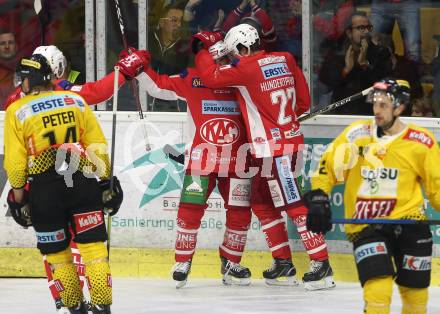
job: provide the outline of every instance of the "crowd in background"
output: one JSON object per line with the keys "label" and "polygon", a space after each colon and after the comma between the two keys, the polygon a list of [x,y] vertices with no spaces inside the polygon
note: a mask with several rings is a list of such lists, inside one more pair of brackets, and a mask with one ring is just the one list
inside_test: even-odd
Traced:
{"label": "crowd in background", "polygon": [[[440,45],[440,27],[427,39],[424,35],[422,7],[426,12],[440,10],[440,4],[435,1],[400,0],[314,0],[312,11],[312,60],[311,87],[314,110],[361,91],[383,77],[390,76],[408,80],[411,84],[412,107],[406,115],[429,117],[440,117],[440,58],[438,51],[428,56],[422,50],[422,40],[432,40],[436,46]],[[205,30],[226,32],[232,27],[244,21],[254,23],[260,33],[262,47],[267,51],[290,51],[301,65],[302,59],[302,5],[300,0],[157,0],[149,1],[147,45],[153,56],[151,65],[158,73],[177,74],[193,64],[193,57],[188,49],[192,34]],[[42,1],[43,7],[40,13],[36,14],[33,1],[0,0],[0,102],[2,103],[17,83],[14,79],[16,64],[21,57],[28,56],[40,43],[57,45],[65,54],[72,69],[80,72],[76,83],[85,83],[84,0]],[[129,46],[138,47],[138,0],[120,1]],[[112,67],[122,46],[116,15],[109,1],[107,23],[108,59],[108,71]],[[186,104],[181,101],[164,101],[148,97],[148,111],[186,111]],[[372,113],[371,106],[360,100],[330,113],[368,115]],[[137,110],[128,87],[120,96],[127,98],[122,103],[122,110]],[[397,51],[396,44],[403,46],[403,51]],[[396,27],[399,31],[396,43]]]}

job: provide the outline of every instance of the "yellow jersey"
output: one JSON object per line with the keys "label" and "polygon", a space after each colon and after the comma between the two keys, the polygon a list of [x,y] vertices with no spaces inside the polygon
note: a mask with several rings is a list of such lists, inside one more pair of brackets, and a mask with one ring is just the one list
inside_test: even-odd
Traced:
{"label": "yellow jersey", "polygon": [[29,175],[42,173],[55,168],[56,157],[58,148],[64,149],[71,152],[70,163],[74,162],[72,158],[79,157],[76,161],[79,171],[94,173],[98,170],[99,177],[108,178],[110,165],[107,150],[107,143],[97,119],[83,98],[77,94],[67,91],[50,91],[42,92],[37,95],[28,95],[12,103],[7,109],[5,115],[5,123],[4,142],[5,146],[4,167],[13,188],[20,188],[24,186]]}
{"label": "yellow jersey", "polygon": [[[371,121],[358,121],[351,124],[332,142],[324,153],[320,161],[319,167],[313,175],[311,181],[312,189],[321,189],[329,194],[334,185],[340,183],[345,183],[344,197],[345,217],[356,219],[425,219],[424,202],[422,191],[422,186],[433,207],[440,210],[440,150],[435,138],[431,132],[424,128],[409,123],[398,135],[377,137],[377,127],[372,119]],[[347,235],[361,231],[366,225],[351,225],[346,226]]]}

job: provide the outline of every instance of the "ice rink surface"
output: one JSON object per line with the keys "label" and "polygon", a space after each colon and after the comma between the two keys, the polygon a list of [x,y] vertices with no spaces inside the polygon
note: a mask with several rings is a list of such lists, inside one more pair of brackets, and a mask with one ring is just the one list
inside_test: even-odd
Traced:
{"label": "ice rink surface", "polygon": [[[358,284],[337,282],[337,287],[331,290],[323,291],[305,292],[302,287],[267,287],[262,280],[254,280],[250,287],[223,286],[219,280],[191,280],[186,288],[176,290],[173,281],[169,280],[137,279],[129,279],[113,278],[113,284],[114,290],[112,312],[116,314],[161,313],[213,314],[222,313],[234,314],[251,313],[283,313],[328,314],[332,313],[345,314],[362,313],[362,290]],[[11,314],[45,314],[56,313],[45,279],[8,279],[0,278],[0,313]],[[430,287],[429,314],[440,313],[440,287]],[[400,313],[400,302],[397,291],[394,292],[391,313]]]}

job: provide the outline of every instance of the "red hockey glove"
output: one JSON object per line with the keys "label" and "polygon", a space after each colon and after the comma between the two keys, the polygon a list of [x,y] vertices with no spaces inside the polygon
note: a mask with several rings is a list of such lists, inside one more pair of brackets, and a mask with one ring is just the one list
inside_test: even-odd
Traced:
{"label": "red hockey glove", "polygon": [[200,32],[192,36],[191,45],[193,53],[196,54],[202,49],[207,49],[219,41],[223,39],[223,36],[221,32],[211,32],[203,31],[205,32]]}
{"label": "red hockey glove", "polygon": [[151,56],[149,52],[145,50],[137,50],[133,49],[131,54],[122,59],[117,62],[117,66],[119,66],[121,72],[127,80],[133,79],[149,66],[151,60]]}
{"label": "red hockey glove", "polygon": [[9,193],[8,191],[7,201],[11,215],[16,223],[26,228],[33,225],[30,218],[30,208],[28,202],[28,190],[24,188],[24,198],[22,203],[17,203],[15,200],[13,189],[10,189]]}

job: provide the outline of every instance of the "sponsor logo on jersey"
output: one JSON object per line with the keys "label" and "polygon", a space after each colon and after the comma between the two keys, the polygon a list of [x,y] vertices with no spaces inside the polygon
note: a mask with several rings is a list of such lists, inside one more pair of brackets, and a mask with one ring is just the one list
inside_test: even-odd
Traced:
{"label": "sponsor logo on jersey", "polygon": [[191,155],[191,160],[195,160],[196,161],[200,160],[202,152],[203,151],[199,148],[194,148],[193,150],[192,148]]}
{"label": "sponsor logo on jersey", "polygon": [[246,179],[241,179],[231,178],[230,181],[230,189],[228,203],[229,205],[240,206],[250,206],[250,191],[251,187],[250,184],[250,180]]}
{"label": "sponsor logo on jersey", "polygon": [[286,139],[290,139],[299,136],[303,135],[302,134],[300,130],[299,124],[294,124],[292,128],[290,130],[284,131],[284,136]]}
{"label": "sponsor logo on jersey", "polygon": [[276,140],[281,140],[282,136],[281,138],[281,133],[279,128],[271,128],[270,131],[272,135],[272,138]]}
{"label": "sponsor logo on jersey", "polygon": [[285,205],[285,203],[282,196],[280,187],[277,180],[270,180],[268,181],[267,181],[272,200],[275,207],[281,207]]}
{"label": "sponsor logo on jersey", "polygon": [[205,88],[207,87],[203,85],[201,79],[198,77],[193,77],[192,80],[192,87],[195,88]]}
{"label": "sponsor logo on jersey", "polygon": [[102,211],[92,211],[94,212],[83,213],[74,215],[74,219],[75,223],[76,231],[78,234],[94,228],[104,223],[104,220]]}
{"label": "sponsor logo on jersey", "polygon": [[235,101],[230,101],[208,100],[203,100],[202,103],[202,114],[228,115],[240,115],[241,113],[237,102]]}
{"label": "sponsor logo on jersey", "polygon": [[31,109],[33,114],[35,114],[47,111],[64,107],[69,106],[77,105],[79,107],[84,107],[84,105],[82,101],[77,102],[79,100],[69,96],[65,96],[64,98],[55,98],[52,96],[53,97],[49,97],[41,98],[33,102],[30,102],[29,105]]}
{"label": "sponsor logo on jersey", "polygon": [[377,255],[383,255],[388,254],[388,252],[386,246],[384,242],[374,242],[366,244],[365,244],[358,247],[354,250],[355,259],[356,263],[358,263],[367,258]]}
{"label": "sponsor logo on jersey", "polygon": [[51,243],[60,242],[66,240],[66,235],[64,229],[54,231],[50,232],[36,232],[37,240],[40,243]]}
{"label": "sponsor logo on jersey", "polygon": [[416,142],[423,144],[429,148],[433,147],[434,142],[432,138],[426,133],[425,132],[412,129],[409,129],[403,138],[403,139]]}
{"label": "sponsor logo on jersey", "polygon": [[205,142],[218,146],[230,145],[236,142],[240,135],[240,130],[238,124],[234,121],[229,119],[221,118],[217,118],[206,121],[201,127],[200,130],[200,135]]}
{"label": "sponsor logo on jersey", "polygon": [[397,198],[397,191],[399,170],[396,168],[384,168],[384,167],[373,169],[363,166],[361,170],[362,183],[357,194],[358,196],[366,198],[372,197]]}
{"label": "sponsor logo on jersey", "polygon": [[414,256],[404,254],[402,268],[407,270],[416,271],[426,271],[431,270],[431,256]]}
{"label": "sponsor logo on jersey", "polygon": [[346,136],[349,141],[352,142],[356,141],[358,138],[367,137],[371,136],[371,129],[370,125],[366,125],[362,124],[363,125],[358,125],[350,129]]}
{"label": "sponsor logo on jersey", "polygon": [[264,66],[268,64],[275,63],[279,63],[286,62],[286,60],[285,56],[279,56],[269,55],[262,59],[259,59],[258,61],[259,67]]}
{"label": "sponsor logo on jersey", "polygon": [[266,142],[267,141],[263,138],[261,137],[257,137],[253,139],[253,143],[258,144],[265,144]]}
{"label": "sponsor logo on jersey", "polygon": [[270,64],[265,66],[260,67],[264,78],[266,80],[281,76],[283,76],[291,74],[290,70],[285,62],[281,63]]}
{"label": "sponsor logo on jersey", "polygon": [[396,204],[396,199],[369,199],[357,198],[355,205],[356,212],[354,216],[355,219],[371,219],[381,217],[386,217],[390,215]]}
{"label": "sponsor logo on jersey", "polygon": [[204,176],[192,176],[188,175],[184,177],[183,187],[183,191],[181,197],[181,202],[192,204],[197,204],[202,205],[206,204],[206,193],[208,186],[208,177]]}
{"label": "sponsor logo on jersey", "polygon": [[285,197],[288,204],[291,204],[300,200],[300,196],[298,188],[294,179],[293,173],[292,173],[290,164],[290,160],[288,156],[275,157],[278,172],[278,176],[281,182]]}
{"label": "sponsor logo on jersey", "polygon": [[107,286],[111,288],[112,286],[112,278],[111,274],[107,273]]}
{"label": "sponsor logo on jersey", "polygon": [[82,90],[82,86],[80,85],[75,85],[71,87],[70,90],[71,91],[76,92],[80,92]]}

